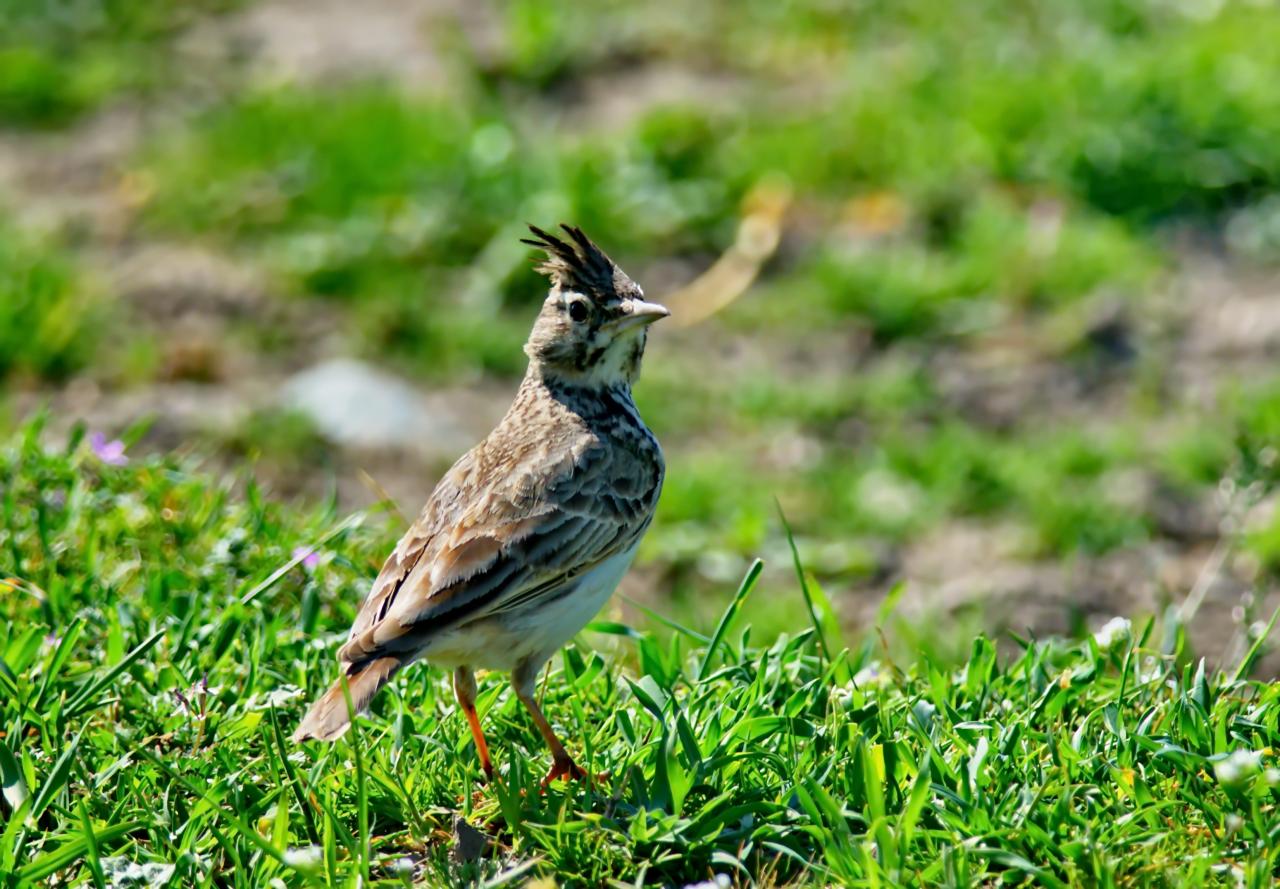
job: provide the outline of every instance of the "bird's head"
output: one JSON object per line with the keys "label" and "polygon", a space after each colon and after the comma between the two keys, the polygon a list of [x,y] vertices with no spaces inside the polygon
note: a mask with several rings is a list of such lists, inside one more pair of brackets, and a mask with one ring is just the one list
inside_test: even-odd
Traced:
{"label": "bird's head", "polygon": [[530,229],[537,239],[527,239],[523,242],[546,251],[547,257],[537,268],[551,279],[551,287],[524,350],[543,374],[566,382],[592,386],[630,384],[638,375],[649,324],[671,314],[664,306],[644,300],[642,290],[578,228],[562,225],[570,240],[566,242],[532,225]]}

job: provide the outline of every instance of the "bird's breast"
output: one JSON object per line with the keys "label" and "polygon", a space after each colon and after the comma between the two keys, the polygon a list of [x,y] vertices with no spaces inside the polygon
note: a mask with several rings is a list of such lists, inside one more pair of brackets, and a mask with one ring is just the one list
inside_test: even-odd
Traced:
{"label": "bird's breast", "polygon": [[609,558],[570,581],[558,590],[550,591],[525,606],[468,623],[447,632],[433,642],[425,655],[430,662],[449,667],[466,666],[483,669],[509,671],[524,661],[546,660],[579,632],[600,610],[613,592],[633,560],[638,544],[625,551]]}

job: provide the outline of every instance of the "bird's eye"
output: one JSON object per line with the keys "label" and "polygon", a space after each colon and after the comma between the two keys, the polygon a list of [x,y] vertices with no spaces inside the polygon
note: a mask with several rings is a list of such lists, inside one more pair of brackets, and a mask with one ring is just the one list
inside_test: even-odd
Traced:
{"label": "bird's eye", "polygon": [[589,311],[584,301],[576,300],[569,304],[568,310],[571,320],[577,323],[582,323],[588,319]]}

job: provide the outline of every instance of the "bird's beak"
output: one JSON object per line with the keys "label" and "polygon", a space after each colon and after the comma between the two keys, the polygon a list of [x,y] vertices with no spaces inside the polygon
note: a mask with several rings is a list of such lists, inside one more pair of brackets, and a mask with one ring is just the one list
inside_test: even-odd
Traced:
{"label": "bird's beak", "polygon": [[637,299],[629,300],[629,311],[614,323],[618,332],[650,324],[670,315],[670,311],[662,305]]}

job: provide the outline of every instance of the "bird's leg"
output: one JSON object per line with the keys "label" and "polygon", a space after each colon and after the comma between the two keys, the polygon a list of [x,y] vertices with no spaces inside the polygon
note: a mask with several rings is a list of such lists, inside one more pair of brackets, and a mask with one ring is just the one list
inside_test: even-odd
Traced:
{"label": "bird's leg", "polygon": [[518,697],[529,711],[539,731],[548,745],[553,757],[553,766],[541,783],[544,788],[557,778],[566,777],[578,780],[584,779],[590,781],[592,777],[576,764],[556,735],[552,727],[539,707],[534,694],[534,678],[538,670],[522,666],[513,674],[513,685]]}
{"label": "bird's leg", "polygon": [[467,719],[480,760],[482,768],[490,781],[493,777],[493,769],[486,740],[483,733],[475,705],[477,686],[473,672],[468,667],[458,667],[454,673],[454,688],[457,699]]}

